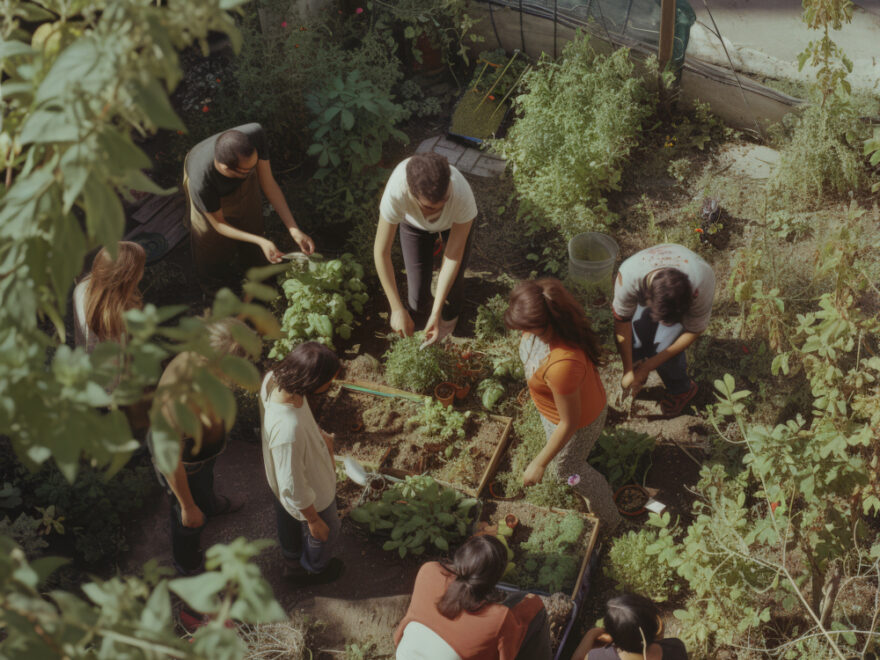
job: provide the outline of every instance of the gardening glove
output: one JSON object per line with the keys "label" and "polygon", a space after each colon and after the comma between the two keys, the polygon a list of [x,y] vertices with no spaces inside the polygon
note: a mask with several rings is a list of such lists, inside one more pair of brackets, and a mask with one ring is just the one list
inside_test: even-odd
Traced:
{"label": "gardening glove", "polygon": [[408,311],[404,308],[399,309],[391,312],[390,324],[393,331],[402,337],[410,337],[414,332],[414,323]]}

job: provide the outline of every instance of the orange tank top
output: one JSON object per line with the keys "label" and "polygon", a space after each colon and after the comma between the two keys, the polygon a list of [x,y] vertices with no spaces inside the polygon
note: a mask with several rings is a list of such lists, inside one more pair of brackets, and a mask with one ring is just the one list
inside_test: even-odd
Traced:
{"label": "orange tank top", "polygon": [[606,394],[596,367],[580,348],[575,348],[563,343],[551,342],[549,355],[528,381],[528,385],[532,399],[540,413],[554,423],[558,424],[560,420],[553,394],[567,395],[579,390],[581,401],[581,414],[578,428],[583,428],[596,420],[606,404]]}

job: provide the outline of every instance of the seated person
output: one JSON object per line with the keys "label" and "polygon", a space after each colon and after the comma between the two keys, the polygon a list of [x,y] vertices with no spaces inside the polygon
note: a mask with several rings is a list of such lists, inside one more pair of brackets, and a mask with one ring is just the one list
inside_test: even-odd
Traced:
{"label": "seated person", "polygon": [[592,628],[585,636],[572,656],[572,660],[687,660],[687,652],[681,640],[675,638],[662,639],[662,622],[655,604],[647,598],[634,594],[624,594],[607,601],[604,619],[604,628]]}
{"label": "seated person", "polygon": [[394,634],[397,660],[548,660],[552,657],[546,611],[540,598],[534,594],[514,593],[500,603],[493,593],[507,566],[507,550],[497,538],[483,535],[470,538],[457,550],[451,563],[429,562],[422,566],[417,576],[410,607]]}
{"label": "seated person", "polygon": [[684,351],[705,331],[710,318],[716,278],[712,269],[700,256],[680,245],[662,244],[641,251],[622,262],[615,280],[612,307],[615,323],[615,336],[623,366],[622,389],[636,397],[651,371],[656,370],[668,392],[661,401],[661,409],[666,417],[679,416],[697,393],[698,385],[688,377]]}

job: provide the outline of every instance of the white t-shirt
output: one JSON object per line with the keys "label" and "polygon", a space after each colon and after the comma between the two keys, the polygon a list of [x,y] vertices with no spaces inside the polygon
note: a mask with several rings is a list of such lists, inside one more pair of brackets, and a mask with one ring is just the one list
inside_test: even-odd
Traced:
{"label": "white t-shirt", "polygon": [[87,291],[90,275],[86,277],[75,286],[73,294],[73,308],[75,339],[75,345],[84,347],[87,353],[91,354],[97,343],[97,336],[89,330],[86,320],[86,313]]}
{"label": "white t-shirt", "polygon": [[405,222],[417,228],[431,232],[440,232],[451,228],[453,224],[464,224],[474,219],[478,213],[474,196],[470,186],[462,174],[454,167],[450,166],[451,174],[450,178],[451,190],[450,197],[437,217],[429,221],[424,216],[414,195],[410,193],[406,179],[406,165],[410,159],[406,159],[396,166],[388,180],[380,204],[380,218],[394,225]]}
{"label": "white t-shirt", "polygon": [[265,471],[270,488],[289,514],[300,521],[306,520],[301,511],[313,505],[319,513],[332,504],[336,491],[336,477],[335,466],[305,397],[300,407],[269,400],[268,386],[272,381],[272,371],[265,376],[261,386],[260,395],[262,426],[262,447]]}
{"label": "white t-shirt", "polygon": [[639,300],[639,292],[646,290],[645,279],[650,273],[659,269],[672,268],[684,273],[688,277],[693,293],[693,304],[680,322],[686,331],[697,333],[703,332],[707,326],[710,318],[715,286],[715,277],[712,268],[698,255],[685,247],[675,244],[661,244],[641,251],[630,257],[621,264],[615,280],[613,306],[614,314],[621,319],[632,319],[639,303],[645,304],[645,300]]}

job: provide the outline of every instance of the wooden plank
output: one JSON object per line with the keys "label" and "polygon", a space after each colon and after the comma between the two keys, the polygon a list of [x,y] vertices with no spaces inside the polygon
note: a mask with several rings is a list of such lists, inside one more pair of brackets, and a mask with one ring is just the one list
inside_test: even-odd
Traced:
{"label": "wooden plank", "polygon": [[490,415],[490,418],[499,421],[505,421],[505,426],[502,432],[501,438],[481,480],[474,496],[479,497],[488,486],[490,481],[494,476],[503,454],[509,441],[510,431],[512,427],[512,418]]}
{"label": "wooden plank", "polygon": [[138,222],[142,224],[150,220],[156,215],[160,213],[164,207],[179,199],[184,199],[183,193],[179,192],[175,194],[163,196],[155,195],[151,195],[149,199],[140,206],[140,207],[131,217]]}

